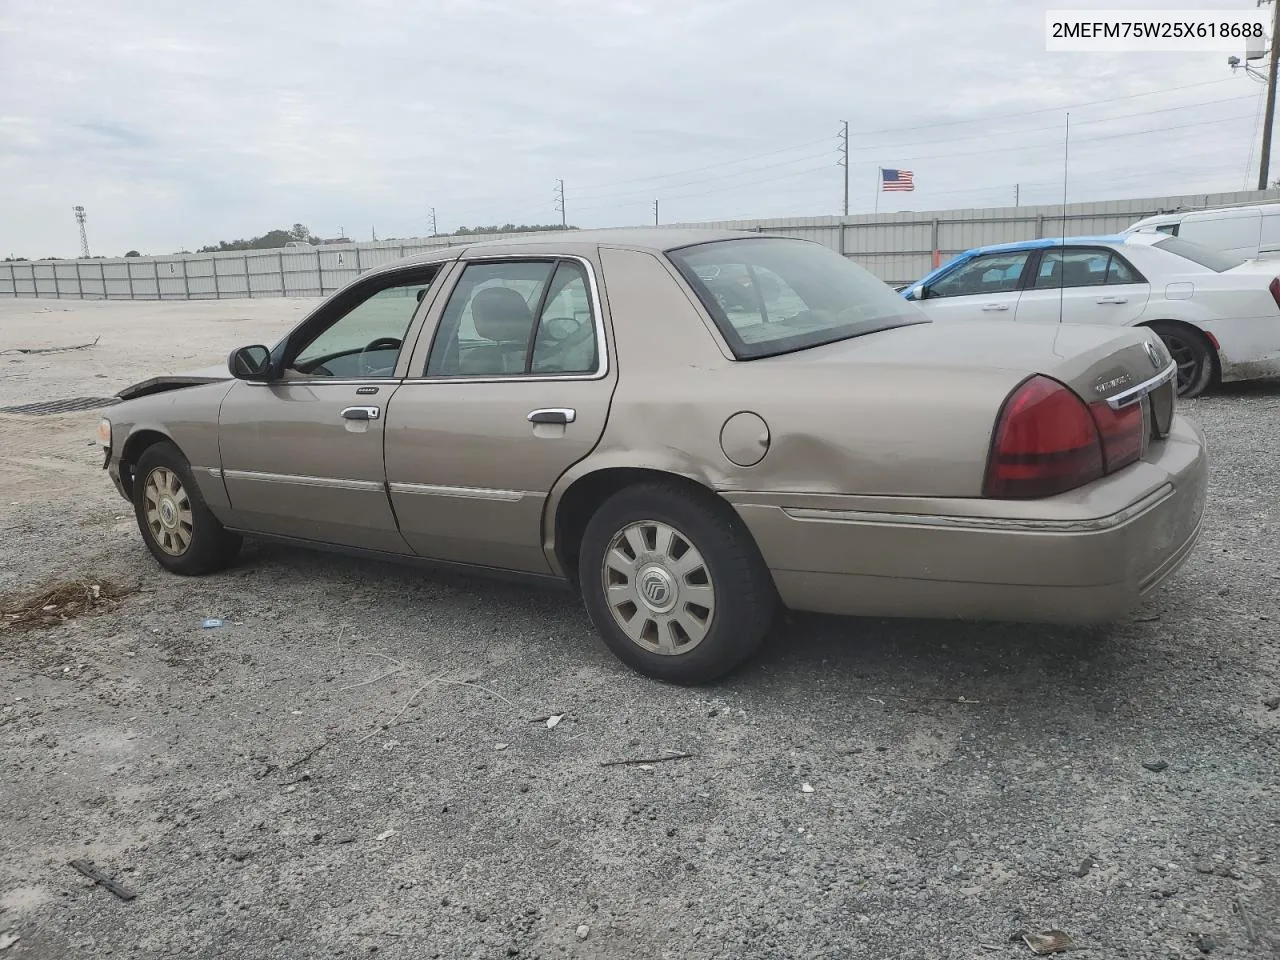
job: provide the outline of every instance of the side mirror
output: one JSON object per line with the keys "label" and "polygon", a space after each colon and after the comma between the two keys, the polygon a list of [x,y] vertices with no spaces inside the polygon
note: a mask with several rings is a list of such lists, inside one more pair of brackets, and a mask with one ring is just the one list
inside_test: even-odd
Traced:
{"label": "side mirror", "polygon": [[269,349],[261,344],[239,348],[231,353],[228,364],[230,372],[237,379],[253,381],[262,381],[270,378],[271,370],[271,359]]}
{"label": "side mirror", "polygon": [[416,302],[421,303],[424,298],[427,291],[427,287],[423,287],[417,291],[416,296]]}

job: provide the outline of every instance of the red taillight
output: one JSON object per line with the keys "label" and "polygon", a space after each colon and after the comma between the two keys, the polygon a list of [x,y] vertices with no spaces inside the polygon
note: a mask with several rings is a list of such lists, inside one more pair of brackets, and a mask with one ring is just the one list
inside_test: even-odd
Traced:
{"label": "red taillight", "polygon": [[1278,307],[1280,307],[1280,277],[1275,277],[1269,285],[1269,290]]}
{"label": "red taillight", "polygon": [[1054,379],[1037,375],[1024,382],[1006,401],[998,422],[984,486],[984,496],[1000,498],[1030,498],[1050,496],[1079,487],[1137,461],[1142,454],[1145,422],[1140,401],[1115,410],[1102,400],[1088,407],[1073,391]]}
{"label": "red taillight", "polygon": [[998,422],[987,471],[984,496],[1001,498],[1027,498],[1049,496],[1075,488],[1101,477],[1104,471],[1103,454],[1097,426],[1084,402],[1074,393],[1059,382],[1043,376],[1034,376],[1017,389],[1006,402]]}
{"label": "red taillight", "polygon": [[1109,474],[1139,459],[1142,451],[1144,422],[1141,402],[1132,403],[1117,410],[1112,409],[1105,401],[1099,401],[1091,405],[1091,411],[1101,439],[1105,472]]}

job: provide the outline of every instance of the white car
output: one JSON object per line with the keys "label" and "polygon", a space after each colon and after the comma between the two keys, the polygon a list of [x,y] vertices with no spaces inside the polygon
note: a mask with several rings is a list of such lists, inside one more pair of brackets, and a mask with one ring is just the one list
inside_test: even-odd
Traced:
{"label": "white car", "polygon": [[1158,233],[1176,236],[1202,246],[1250,259],[1280,259],[1280,202],[1253,205],[1197,210],[1151,216],[1132,224],[1124,233]]}
{"label": "white car", "polygon": [[1084,323],[1149,327],[1159,334],[1178,364],[1178,393],[1186,397],[1196,396],[1215,381],[1238,381],[1280,375],[1280,263],[1240,258],[1161,233],[1136,232],[1128,235],[1040,239],[976,248],[963,253],[901,291],[902,297],[917,303],[931,319],[942,322],[1002,318],[1019,323]]}

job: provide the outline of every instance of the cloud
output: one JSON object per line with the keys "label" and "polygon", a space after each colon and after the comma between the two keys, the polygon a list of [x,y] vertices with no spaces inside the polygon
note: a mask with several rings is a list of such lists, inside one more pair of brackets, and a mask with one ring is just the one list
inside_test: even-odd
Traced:
{"label": "cloud", "polygon": [[[432,206],[443,230],[469,223],[554,221],[553,183],[564,177],[569,220],[582,226],[648,222],[656,198],[664,221],[839,213],[842,172],[836,165],[835,132],[848,119],[851,133],[851,210],[871,209],[877,165],[914,169],[918,192],[882,197],[882,210],[1008,204],[1018,183],[1023,203],[1056,202],[1061,194],[1063,109],[1072,106],[1071,197],[1087,199],[1244,187],[1257,177],[1247,169],[1262,87],[1227,71],[1224,54],[1046,54],[1043,15],[1052,0],[872,3],[859,0],[585,0],[436,0],[432,3],[226,0],[196,8],[153,0],[108,5],[84,0],[6,0],[0,7],[0,254],[72,255],[79,244],[70,206],[85,205],[94,252],[171,251],[302,222],[321,234],[408,236],[426,232]],[[1197,8],[1237,10],[1235,0],[1198,0]],[[1129,1],[1128,6],[1161,9],[1168,3]]]}

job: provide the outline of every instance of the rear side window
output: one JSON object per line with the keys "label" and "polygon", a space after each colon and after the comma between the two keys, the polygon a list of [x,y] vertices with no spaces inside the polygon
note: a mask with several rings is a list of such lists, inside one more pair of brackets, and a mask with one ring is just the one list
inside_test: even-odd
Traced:
{"label": "rear side window", "polygon": [[1080,287],[1141,282],[1141,278],[1125,260],[1110,250],[1100,249],[1056,250],[1048,251],[1042,256],[1034,285],[1036,289],[1067,287]]}
{"label": "rear side window", "polygon": [[1153,246],[1192,262],[1207,269],[1220,273],[1243,264],[1245,260],[1232,254],[1210,249],[1177,237],[1170,236],[1157,242]]}
{"label": "rear side window", "polygon": [[599,347],[585,268],[576,260],[469,263],[450,295],[430,351],[425,372],[427,377],[492,377],[534,375],[590,374],[598,369]]}

